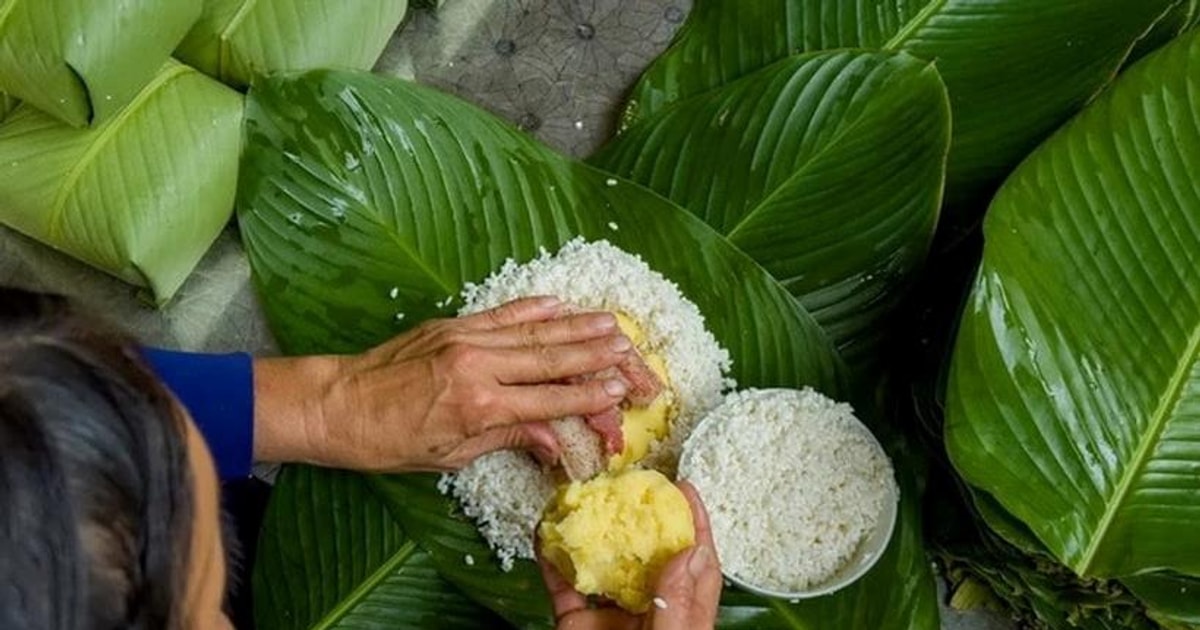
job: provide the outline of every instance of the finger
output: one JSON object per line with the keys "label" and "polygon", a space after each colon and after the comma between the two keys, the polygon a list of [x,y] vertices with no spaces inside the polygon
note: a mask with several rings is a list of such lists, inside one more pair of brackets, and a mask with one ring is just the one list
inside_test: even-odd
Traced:
{"label": "finger", "polygon": [[611,335],[618,332],[617,318],[610,312],[584,312],[546,321],[531,321],[489,330],[489,336],[494,338],[487,341],[488,345],[503,347],[537,346],[579,342]]}
{"label": "finger", "polygon": [[544,422],[568,416],[587,416],[601,412],[620,403],[627,393],[627,386],[618,379],[597,379],[574,384],[513,385],[502,387],[503,412],[485,419],[487,429],[519,423]]}
{"label": "finger", "polygon": [[676,555],[664,566],[655,584],[655,601],[650,611],[653,616],[655,630],[688,630],[693,627],[690,623],[694,609],[702,603],[695,601],[695,592],[696,580],[689,571],[689,565],[699,547],[693,547]]}
{"label": "finger", "polygon": [[542,556],[540,540],[536,540],[535,545],[537,561],[541,570],[544,581],[552,600],[555,618],[560,619],[574,612],[586,610],[588,606],[586,597],[578,592],[573,586],[558,570],[554,565]]}
{"label": "finger", "polygon": [[538,296],[511,301],[500,306],[474,314],[458,318],[459,325],[469,330],[491,330],[513,326],[528,322],[535,322],[551,320],[558,316],[562,308],[562,301],[552,296]]}
{"label": "finger", "polygon": [[704,544],[715,549],[709,516],[697,489],[689,481],[681,481],[676,484],[687,500],[692,511],[697,545]]}
{"label": "finger", "polygon": [[687,499],[692,511],[695,530],[697,547],[706,547],[711,553],[710,561],[696,577],[695,598],[698,605],[694,610],[698,618],[693,620],[698,626],[710,627],[715,622],[720,595],[724,581],[721,572],[719,555],[713,537],[710,519],[697,489],[690,482],[682,481],[677,484]]}
{"label": "finger", "polygon": [[544,465],[551,465],[557,461],[561,453],[561,447],[553,431],[548,425],[537,423],[528,424],[512,425],[489,430],[464,442],[449,459],[451,464],[457,467],[465,466],[482,455],[501,450],[523,450],[529,452]]}
{"label": "finger", "polygon": [[641,618],[618,608],[600,608],[601,609],[575,611],[559,619],[557,626],[558,630],[637,630],[642,627]]}
{"label": "finger", "polygon": [[578,343],[572,343],[516,349],[491,349],[491,355],[495,361],[494,372],[501,384],[508,385],[545,383],[597,372],[614,366],[626,358],[632,349],[632,342],[622,334]]}

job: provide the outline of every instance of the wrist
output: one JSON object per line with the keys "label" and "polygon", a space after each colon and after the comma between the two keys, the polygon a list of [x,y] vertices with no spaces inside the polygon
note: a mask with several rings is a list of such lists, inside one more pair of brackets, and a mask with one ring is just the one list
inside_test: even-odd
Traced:
{"label": "wrist", "polygon": [[334,355],[256,359],[253,366],[254,378],[254,453],[256,461],[325,464],[329,461],[326,419],[327,400],[340,372],[342,358]]}

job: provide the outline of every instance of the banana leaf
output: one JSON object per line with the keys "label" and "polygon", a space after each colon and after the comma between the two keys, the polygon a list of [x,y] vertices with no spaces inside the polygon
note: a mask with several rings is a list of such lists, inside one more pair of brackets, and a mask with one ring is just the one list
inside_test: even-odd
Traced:
{"label": "banana leaf", "polygon": [[[253,271],[270,325],[287,352],[347,352],[366,348],[427,318],[453,314],[445,302],[467,282],[477,282],[508,258],[529,259],[542,247],[553,250],[572,237],[603,238],[638,255],[673,281],[699,306],[715,336],[731,351],[736,379],[744,386],[796,386],[807,383],[828,391],[846,392],[847,377],[836,350],[811,317],[762,269],[697,218],[640,186],[559,156],[501,121],[455,98],[413,84],[365,74],[321,70],[296,77],[277,77],[261,82],[250,91],[238,215]],[[548,624],[548,603],[535,569],[527,561],[506,574],[477,532],[427,475],[371,477],[371,486],[448,581],[516,626],[539,627]],[[857,604],[829,607],[852,619],[852,608],[869,605],[915,628],[935,628],[934,591],[923,554],[909,537],[879,570],[884,577],[872,588],[848,592]],[[788,627],[808,627],[786,607],[740,594],[743,604]],[[298,511],[300,507],[273,504],[273,510]],[[823,627],[843,627],[832,617]],[[304,561],[312,565],[320,561],[310,553]]]}
{"label": "banana leaf", "polygon": [[1130,65],[1168,42],[1195,24],[1195,20],[1200,19],[1200,0],[1184,0],[1177,3],[1175,7],[1168,11],[1137,43],[1125,64]]}
{"label": "banana leaf", "polygon": [[0,121],[1,123],[4,119],[19,103],[16,99],[4,93],[0,92]]}
{"label": "banana leaf", "polygon": [[1117,577],[1164,569],[1200,576],[1200,538],[1194,534],[1200,513],[1195,471],[1200,464],[1200,435],[1198,347],[1200,339],[1200,232],[1194,220],[1200,197],[1200,31],[1190,31],[1125,72],[1108,92],[1034,153],[1003,186],[986,219],[984,258],[960,331],[951,368],[946,435],[948,454],[967,481],[993,496],[1005,510],[1025,524],[1057,559],[1082,576]]}
{"label": "banana leaf", "polygon": [[499,620],[440,578],[428,555],[414,544],[387,511],[387,506],[374,496],[363,477],[343,472],[295,466],[284,469],[275,487],[259,543],[259,561],[254,565],[255,622],[263,630],[282,630],[316,628],[415,628],[436,629],[495,627]]}
{"label": "banana leaf", "polygon": [[786,56],[800,52],[856,47],[903,51],[935,63],[950,93],[954,124],[946,192],[950,220],[969,222],[972,202],[987,197],[1004,176],[1042,140],[1091,99],[1118,71],[1134,43],[1180,0],[865,0],[853,3],[843,0],[699,0],[670,49],[651,65],[632,92],[625,117],[631,121],[655,114],[669,103],[712,89]]}
{"label": "banana leaf", "polygon": [[350,2],[339,0],[203,0],[203,13],[175,51],[177,57],[219,80],[238,88],[245,88],[255,77],[277,71],[304,70],[322,67],[368,69],[373,66],[406,13],[407,0],[357,0]]}
{"label": "banana leaf", "polygon": [[120,2],[89,0],[6,0],[0,4],[0,89],[74,127],[103,123],[111,119],[153,79],[200,14],[200,0],[127,0]]}
{"label": "banana leaf", "polygon": [[589,160],[594,164],[649,187],[697,215],[767,269],[812,313],[852,365],[875,360],[886,328],[881,322],[897,305],[926,256],[937,221],[950,136],[949,104],[944,86],[932,65],[904,54],[839,51],[794,56],[641,118]]}
{"label": "banana leaf", "polygon": [[1150,608],[1152,616],[1165,626],[1173,628],[1200,628],[1200,578],[1167,573],[1152,573],[1121,579],[1127,588]]}
{"label": "banana leaf", "polygon": [[75,129],[23,103],[0,124],[0,222],[126,281],[149,290],[151,299],[160,304],[170,299],[230,218],[235,197],[243,104],[242,96],[192,69],[170,61],[117,118],[90,129]]}

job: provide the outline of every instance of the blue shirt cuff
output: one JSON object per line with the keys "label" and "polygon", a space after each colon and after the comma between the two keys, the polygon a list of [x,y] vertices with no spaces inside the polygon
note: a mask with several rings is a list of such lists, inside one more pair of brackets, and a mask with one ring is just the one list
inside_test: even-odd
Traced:
{"label": "blue shirt cuff", "polygon": [[245,353],[223,354],[201,354],[143,348],[142,352],[149,365],[189,412],[205,439],[215,460],[220,477],[223,481],[244,478],[250,475],[253,459],[253,421],[254,403],[253,366],[251,357]]}

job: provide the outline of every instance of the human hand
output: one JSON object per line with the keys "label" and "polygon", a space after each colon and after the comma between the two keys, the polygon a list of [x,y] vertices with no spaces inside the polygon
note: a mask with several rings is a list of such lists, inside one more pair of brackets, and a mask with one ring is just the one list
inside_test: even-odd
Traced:
{"label": "human hand", "polygon": [[583,313],[563,316],[564,306],[555,298],[529,298],[463,318],[429,321],[361,355],[268,359],[255,362],[255,458],[267,461],[296,461],[367,471],[451,470],[461,468],[478,456],[495,450],[525,448],[550,461],[557,458],[559,446],[547,422],[561,417],[597,414],[620,404],[628,388],[621,380],[593,380],[572,384],[558,384],[565,379],[614,367],[633,349],[630,341],[619,332],[611,313]]}
{"label": "human hand", "polygon": [[714,627],[723,582],[707,513],[694,487],[685,481],[678,484],[691,507],[696,533],[696,542],[694,546],[679,553],[665,566],[656,583],[656,596],[666,603],[665,609],[654,605],[644,615],[636,615],[615,607],[589,608],[588,601],[549,562],[539,558],[544,580],[552,598],[557,628],[561,630],[692,630]]}

